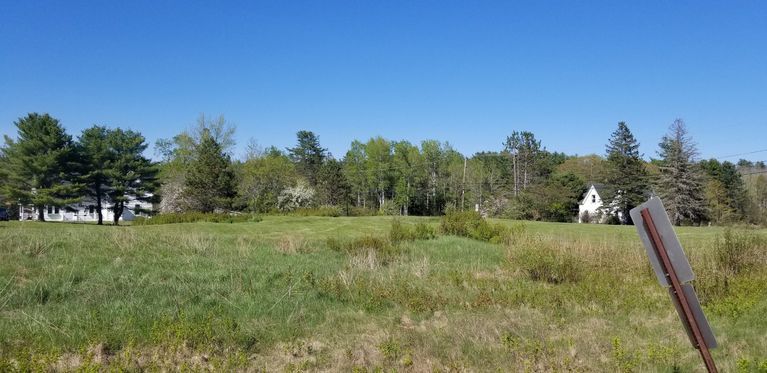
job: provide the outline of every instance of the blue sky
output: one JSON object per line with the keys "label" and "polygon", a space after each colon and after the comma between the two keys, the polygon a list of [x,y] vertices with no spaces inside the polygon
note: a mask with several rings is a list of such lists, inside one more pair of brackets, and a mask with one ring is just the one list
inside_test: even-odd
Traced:
{"label": "blue sky", "polygon": [[[377,135],[416,142],[429,138],[447,141],[464,154],[499,149],[505,136],[514,130],[532,130],[547,148],[572,154],[603,153],[605,143],[619,121],[626,121],[641,143],[645,156],[655,156],[658,141],[674,118],[684,118],[704,157],[721,156],[767,149],[767,2],[645,1],[499,1],[265,1],[219,2],[175,1],[1,1],[0,12],[0,133],[15,136],[13,121],[31,111],[48,112],[58,118],[73,135],[95,123],[139,130],[150,140],[172,136],[194,123],[199,113],[222,114],[237,126],[238,154],[251,137],[262,145],[291,146],[299,129],[313,130],[336,156],[342,156],[352,139],[365,139]],[[754,160],[767,159],[767,151],[742,156]]]}

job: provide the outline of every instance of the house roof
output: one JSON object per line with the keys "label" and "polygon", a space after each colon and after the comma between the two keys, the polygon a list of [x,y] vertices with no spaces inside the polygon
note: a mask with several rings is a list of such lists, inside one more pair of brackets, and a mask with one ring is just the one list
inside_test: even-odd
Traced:
{"label": "house roof", "polygon": [[[581,200],[580,200],[579,204],[583,204],[592,186],[601,199],[607,187],[605,184],[597,183],[591,183],[586,191],[582,196]],[[655,194],[652,189],[646,189],[643,193],[644,198],[649,198]]]}
{"label": "house roof", "polygon": [[603,184],[599,183],[591,183],[593,184],[589,184],[588,189],[584,193],[579,203],[579,204],[583,204],[587,197],[592,187],[594,188],[596,192],[600,197],[601,198],[602,193],[605,189],[607,187]]}

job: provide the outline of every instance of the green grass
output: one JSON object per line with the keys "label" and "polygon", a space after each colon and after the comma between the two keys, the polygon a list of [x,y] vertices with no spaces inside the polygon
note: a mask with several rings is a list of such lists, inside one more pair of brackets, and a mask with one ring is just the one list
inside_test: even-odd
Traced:
{"label": "green grass", "polygon": [[[268,216],[261,222],[232,223],[196,223],[122,227],[28,222],[0,223],[0,370],[130,369],[301,370],[414,370],[643,371],[702,370],[700,359],[688,342],[665,290],[656,283],[633,227],[522,222],[492,220],[496,223],[517,227],[524,225],[525,236],[503,245],[450,236],[396,243],[395,249],[366,246],[364,237],[388,237],[392,217],[302,217]],[[724,229],[682,227],[678,231],[705,294],[705,309],[721,345],[713,352],[721,371],[764,371],[767,367],[767,264],[764,241],[757,240],[747,269],[732,275],[718,270],[715,249]],[[438,218],[404,218],[402,224],[426,223],[437,228]],[[335,239],[355,249],[334,250],[327,245]],[[749,231],[751,235],[766,237],[765,231]]]}

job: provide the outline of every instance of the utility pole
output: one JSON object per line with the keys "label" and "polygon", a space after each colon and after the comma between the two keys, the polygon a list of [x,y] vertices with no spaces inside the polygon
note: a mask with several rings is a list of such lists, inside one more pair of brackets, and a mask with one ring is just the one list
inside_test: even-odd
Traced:
{"label": "utility pole", "polygon": [[464,157],[464,163],[463,172],[462,183],[461,200],[461,204],[462,212],[465,208],[465,203],[464,205],[465,197],[465,183],[467,164],[467,159],[468,158]]}

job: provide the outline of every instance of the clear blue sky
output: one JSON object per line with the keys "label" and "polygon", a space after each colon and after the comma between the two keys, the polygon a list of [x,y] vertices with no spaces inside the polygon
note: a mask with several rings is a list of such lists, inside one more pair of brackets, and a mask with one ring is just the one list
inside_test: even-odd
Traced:
{"label": "clear blue sky", "polygon": [[[645,1],[460,1],[239,1],[2,1],[0,8],[0,133],[15,136],[13,121],[31,111],[47,112],[60,119],[72,135],[95,123],[140,130],[149,140],[173,136],[193,123],[199,113],[222,114],[237,126],[238,154],[251,136],[262,145],[292,146],[296,130],[307,129],[319,133],[321,142],[340,158],[353,138],[364,139],[377,135],[416,142],[428,138],[447,140],[463,153],[500,149],[503,138],[513,130],[532,130],[547,148],[572,154],[604,153],[604,144],[618,121],[625,120],[641,142],[644,155],[655,156],[658,141],[676,117],[684,118],[704,158],[767,149],[767,2]],[[755,160],[767,159],[767,152],[743,156]]]}

